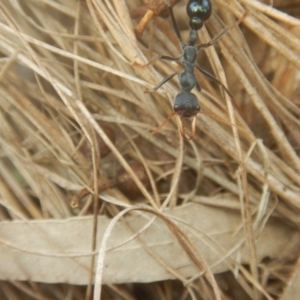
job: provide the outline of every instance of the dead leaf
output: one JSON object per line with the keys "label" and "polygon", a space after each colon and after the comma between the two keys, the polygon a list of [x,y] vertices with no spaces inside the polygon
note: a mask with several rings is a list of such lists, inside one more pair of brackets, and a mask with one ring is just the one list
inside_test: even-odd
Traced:
{"label": "dead leaf", "polygon": [[[28,280],[51,283],[64,282],[83,285],[88,283],[90,260],[91,236],[93,221],[92,216],[71,218],[64,220],[23,221],[4,222],[0,223],[0,255],[1,265],[0,280]],[[164,263],[175,270],[185,278],[196,276],[199,272],[164,223],[156,218],[152,225],[133,240],[123,244],[135,233],[148,223],[152,216],[144,213],[131,213],[116,225],[109,239],[108,248],[106,255],[103,283],[148,282],[175,278],[169,271],[144,249],[139,239],[146,245],[151,252],[161,258]],[[179,207],[164,212],[186,232],[200,250],[210,266],[214,266],[213,273],[225,272],[239,257],[239,263],[249,263],[249,258],[244,245],[244,233],[239,214],[235,211],[217,208],[199,204],[190,204],[183,207]],[[265,257],[274,258],[284,251],[296,232],[286,225],[277,220],[271,219],[258,237],[257,244],[258,261]],[[104,216],[99,216],[98,225],[98,249],[104,232],[111,220]]]}

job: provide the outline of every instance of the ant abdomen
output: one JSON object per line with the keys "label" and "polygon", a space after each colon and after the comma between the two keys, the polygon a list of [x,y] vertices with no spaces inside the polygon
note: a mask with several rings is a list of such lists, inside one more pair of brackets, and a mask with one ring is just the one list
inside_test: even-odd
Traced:
{"label": "ant abdomen", "polygon": [[203,27],[204,22],[208,20],[210,17],[212,12],[212,8],[209,0],[190,0],[187,6],[186,10],[188,15],[190,19],[189,24],[190,28],[194,30],[198,30]]}

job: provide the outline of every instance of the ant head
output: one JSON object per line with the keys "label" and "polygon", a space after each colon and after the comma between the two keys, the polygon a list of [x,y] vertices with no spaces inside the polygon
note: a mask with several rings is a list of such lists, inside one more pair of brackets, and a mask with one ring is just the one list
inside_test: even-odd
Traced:
{"label": "ant head", "polygon": [[[175,97],[174,104],[174,110],[162,124],[151,133],[153,134],[157,133],[175,114],[179,117],[179,128],[181,136],[186,139],[190,140],[194,137],[195,133],[196,123],[196,116],[200,111],[200,106],[197,97],[192,93],[184,91],[180,93]],[[184,128],[185,128],[184,119],[192,119],[191,123],[191,128],[189,136],[186,135]],[[188,123],[191,120],[187,120]]]}
{"label": "ant head", "polygon": [[200,106],[197,98],[193,93],[184,91],[184,92],[179,93],[175,98],[174,103],[174,112],[179,116],[183,118],[188,118],[193,117],[198,114],[200,110]]}
{"label": "ant head", "polygon": [[[200,105],[199,105],[197,97],[192,93],[188,92],[181,92],[175,97],[174,104],[174,111],[179,117],[179,128],[181,136],[185,139],[190,140],[194,137],[195,133],[196,123],[196,116],[200,111]],[[184,119],[192,119],[191,122],[191,127],[190,134],[186,136],[185,130]]]}

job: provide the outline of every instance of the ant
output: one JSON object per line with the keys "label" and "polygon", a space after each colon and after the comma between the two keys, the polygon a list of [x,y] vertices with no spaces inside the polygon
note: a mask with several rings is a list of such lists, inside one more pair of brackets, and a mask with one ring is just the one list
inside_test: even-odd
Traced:
{"label": "ant", "polygon": [[[194,45],[199,37],[197,31],[203,27],[205,21],[209,19],[212,13],[212,8],[209,0],[190,0],[187,5],[186,10],[189,20],[190,33],[188,43],[185,43],[182,39],[171,6],[168,7],[173,29],[180,42],[183,53],[182,55],[176,58],[168,56],[160,56],[159,59],[171,61],[179,61],[183,67],[183,71],[173,73],[164,78],[161,82],[154,87],[154,90],[157,90],[176,75],[178,75],[181,92],[177,94],[174,100],[173,112],[162,125],[157,128],[153,133],[157,132],[169,119],[175,115],[179,115],[179,127],[181,136],[190,141],[195,135],[196,121],[196,116],[200,111],[200,106],[197,97],[191,91],[196,85],[200,92],[201,88],[198,83],[195,74],[195,68],[222,87],[231,98],[232,96],[230,92],[221,81],[207,71],[198,66],[196,62],[198,52],[202,49],[209,47],[215,43],[220,38],[232,27],[240,23],[244,19],[245,15],[236,23],[224,29],[208,43]],[[192,118],[191,127],[191,132],[190,136],[186,136],[184,129],[182,118]]]}

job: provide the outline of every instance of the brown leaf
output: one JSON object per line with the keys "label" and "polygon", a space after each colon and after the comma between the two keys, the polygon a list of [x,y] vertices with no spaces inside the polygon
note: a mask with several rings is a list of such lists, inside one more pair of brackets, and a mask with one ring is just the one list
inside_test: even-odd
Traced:
{"label": "brown leaf", "polygon": [[[25,221],[3,222],[0,225],[1,244],[0,249],[1,271],[0,280],[28,280],[51,283],[56,282],[66,282],[76,284],[88,284],[89,270],[92,225],[93,221],[92,217],[78,217],[65,220]],[[124,217],[123,222],[118,222],[109,238],[108,249],[105,259],[105,266],[103,283],[146,282],[175,278],[166,268],[167,266],[185,278],[197,275],[199,271],[191,261],[167,227],[162,221],[156,218],[153,224],[132,241],[125,243],[132,236],[147,224],[152,217],[145,213],[135,213]],[[231,210],[221,209],[198,204],[190,204],[170,210],[165,210],[165,214],[172,218],[197,246],[210,266],[215,266],[212,271],[216,273],[226,271],[233,263],[231,259],[226,261],[226,257],[232,251],[231,258],[236,259],[239,253],[239,263],[249,263],[249,257],[244,245],[244,233],[239,214]],[[259,236],[257,243],[257,250],[259,262],[265,257],[277,257],[288,245],[295,233],[286,225],[274,220],[270,220]],[[97,249],[110,220],[104,216],[99,216],[97,237],[98,243]],[[150,252],[160,258],[166,266],[159,263]],[[149,252],[145,250],[139,240],[147,245]]]}

